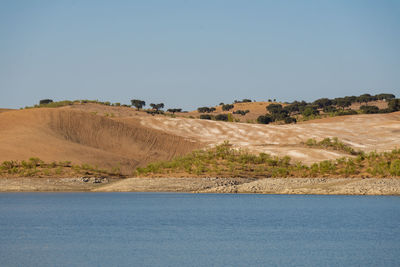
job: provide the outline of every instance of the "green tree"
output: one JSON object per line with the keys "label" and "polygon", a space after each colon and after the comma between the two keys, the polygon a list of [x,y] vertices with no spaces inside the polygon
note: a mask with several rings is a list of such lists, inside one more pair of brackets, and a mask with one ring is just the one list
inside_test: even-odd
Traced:
{"label": "green tree", "polygon": [[151,103],[150,105],[154,110],[158,111],[163,108],[164,108],[164,103],[161,103],[157,104]]}
{"label": "green tree", "polygon": [[262,115],[257,118],[257,122],[261,124],[268,124],[272,122],[273,122],[273,120],[271,116],[269,115]]}
{"label": "green tree", "polygon": [[177,112],[181,112],[183,110],[181,108],[177,109],[177,108],[173,109],[168,109],[167,112],[173,113],[173,114]]}
{"label": "green tree", "polygon": [[400,111],[400,99],[391,99],[388,104],[388,108],[390,112]]}
{"label": "green tree", "polygon": [[318,99],[313,102],[313,104],[318,106],[319,108],[323,108],[327,106],[329,106],[333,103],[332,102],[330,99],[326,98],[320,98],[322,99]]}
{"label": "green tree", "polygon": [[221,121],[228,121],[228,115],[226,114],[219,114],[215,116],[215,119]]}
{"label": "green tree", "polygon": [[347,107],[351,106],[351,101],[347,99],[343,98],[338,98],[336,101],[336,105],[343,108],[341,109],[344,110],[346,106]]}
{"label": "green tree", "polygon": [[232,104],[226,104],[222,106],[222,110],[225,111],[229,111],[229,110],[234,108],[234,105]]}
{"label": "green tree", "polygon": [[131,102],[132,106],[136,107],[137,109],[138,110],[139,110],[145,106],[146,105],[145,101],[144,101],[137,99],[132,99]]}
{"label": "green tree", "polygon": [[315,108],[317,107],[311,106],[307,106],[302,113],[303,116],[308,117],[314,115],[318,115],[319,113],[319,111]]}
{"label": "green tree", "polygon": [[372,114],[379,113],[379,108],[376,106],[370,106],[362,105],[364,106],[360,106],[360,109],[363,113],[368,114]]}
{"label": "green tree", "polygon": [[42,99],[44,100],[40,100],[39,103],[41,105],[43,105],[48,104],[53,102],[53,100],[51,99]]}

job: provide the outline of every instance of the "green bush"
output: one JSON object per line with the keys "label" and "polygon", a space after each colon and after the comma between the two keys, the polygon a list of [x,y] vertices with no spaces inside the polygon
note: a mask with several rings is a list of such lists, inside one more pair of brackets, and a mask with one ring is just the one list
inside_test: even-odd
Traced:
{"label": "green bush", "polygon": [[218,121],[228,121],[228,119],[229,119],[227,114],[219,114],[215,116],[215,119]]}
{"label": "green bush", "polygon": [[200,119],[211,120],[212,120],[212,116],[207,114],[201,114],[200,117]]}
{"label": "green bush", "polygon": [[261,124],[268,124],[272,122],[273,122],[273,120],[271,116],[269,115],[262,115],[257,118],[257,122]]}

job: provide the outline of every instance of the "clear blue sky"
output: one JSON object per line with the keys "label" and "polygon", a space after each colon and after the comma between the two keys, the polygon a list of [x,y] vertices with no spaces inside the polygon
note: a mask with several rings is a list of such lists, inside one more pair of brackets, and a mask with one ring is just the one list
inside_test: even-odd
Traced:
{"label": "clear blue sky", "polygon": [[272,98],[283,101],[302,100],[310,101],[319,98],[382,92],[393,93],[400,98],[400,1],[354,1],[350,0],[312,1],[256,1],[242,0],[154,1],[150,0],[136,1],[54,1],[0,1],[0,107],[17,108],[37,103],[40,99],[49,98],[56,100],[73,99],[98,99],[104,101],[127,103],[133,98],[143,99],[148,103],[164,102],[167,107],[179,107],[188,109],[246,98],[261,100]]}

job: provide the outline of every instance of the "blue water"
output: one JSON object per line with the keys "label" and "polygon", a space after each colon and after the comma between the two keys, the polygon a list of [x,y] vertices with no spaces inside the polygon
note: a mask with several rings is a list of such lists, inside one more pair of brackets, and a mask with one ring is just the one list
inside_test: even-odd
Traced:
{"label": "blue water", "polygon": [[276,265],[293,266],[400,266],[400,197],[348,196],[320,196],[187,194],[149,193],[2,193],[0,197],[0,266],[227,266],[272,266]]}

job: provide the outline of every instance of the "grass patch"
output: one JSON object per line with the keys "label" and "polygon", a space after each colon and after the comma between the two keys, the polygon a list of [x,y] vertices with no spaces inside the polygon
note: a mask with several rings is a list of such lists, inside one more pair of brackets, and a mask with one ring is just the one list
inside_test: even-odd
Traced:
{"label": "grass patch", "polygon": [[[305,165],[300,162],[292,162],[291,157],[278,157],[263,153],[257,155],[251,154],[244,150],[235,149],[227,142],[208,150],[201,150],[195,151],[185,156],[177,157],[170,161],[163,161],[151,163],[144,167],[137,168],[133,175],[141,177],[160,177],[165,176],[188,177],[253,177],[257,178],[274,177],[400,177],[400,150],[394,150],[390,152],[380,153],[373,152],[369,153],[359,153],[356,158],[342,158],[335,160],[329,160],[315,163],[310,166]],[[334,144],[334,148],[342,147]],[[329,143],[326,140],[323,144]]]}
{"label": "grass patch", "polygon": [[88,164],[74,165],[69,161],[65,161],[46,163],[38,158],[33,157],[28,160],[16,161],[5,161],[0,164],[0,177],[67,177],[88,176],[99,177],[97,176],[114,177],[124,177],[120,170],[120,166],[114,167],[110,170],[99,169],[98,166],[94,167]]}
{"label": "grass patch", "polygon": [[350,146],[340,141],[337,137],[333,137],[332,139],[330,138],[326,138],[320,141],[319,142],[314,139],[309,139],[305,142],[302,142],[302,144],[308,147],[313,147],[339,151],[347,153],[351,155],[358,155],[364,153],[361,151],[357,151],[355,150]]}

